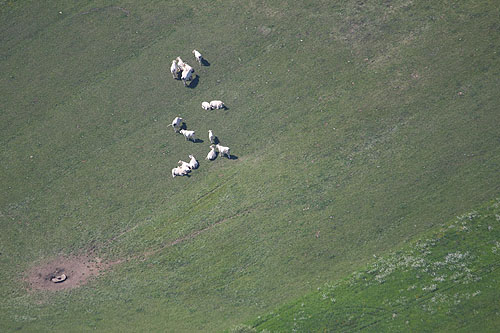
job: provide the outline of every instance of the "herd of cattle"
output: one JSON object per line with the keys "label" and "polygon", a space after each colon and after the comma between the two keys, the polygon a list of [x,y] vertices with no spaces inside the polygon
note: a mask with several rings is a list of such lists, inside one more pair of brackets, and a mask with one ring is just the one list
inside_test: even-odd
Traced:
{"label": "herd of cattle", "polygon": [[[178,79],[180,74],[185,87],[187,86],[186,81],[190,81],[195,70],[178,56],[172,63],[170,70],[174,79]],[[221,156],[226,155],[230,160],[230,148],[220,145],[217,138],[213,133],[212,130],[208,130],[209,140],[211,142],[210,151],[205,158],[208,160],[214,160],[217,156],[216,149]],[[172,177],[181,176],[185,176],[193,170],[199,168],[199,163],[193,155],[189,155],[190,161],[186,162],[179,159],[179,166],[172,169]],[[175,132],[183,135],[186,140],[196,142],[195,131],[191,130],[187,130],[185,122],[181,117],[176,117],[169,126],[172,126]],[[202,102],[202,108],[206,110],[219,109],[225,108],[223,101],[215,100],[210,102]],[[201,65],[203,61],[203,57],[196,49],[192,52],[199,63]]]}

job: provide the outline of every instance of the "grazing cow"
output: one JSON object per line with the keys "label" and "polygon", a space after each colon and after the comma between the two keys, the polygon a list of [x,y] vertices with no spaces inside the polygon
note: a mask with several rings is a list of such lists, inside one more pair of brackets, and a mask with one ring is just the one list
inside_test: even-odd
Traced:
{"label": "grazing cow", "polygon": [[181,71],[182,70],[183,71],[185,67],[186,64],[184,63],[180,57],[177,57],[176,59],[179,67]]}
{"label": "grazing cow", "polygon": [[177,74],[179,70],[179,67],[177,65],[176,60],[173,60],[171,65],[170,70],[172,74],[174,79],[177,79]]}
{"label": "grazing cow", "polygon": [[[181,76],[181,80],[183,81],[184,86],[188,86],[187,85],[186,81],[190,81],[192,78],[192,74],[194,73],[194,69],[191,68],[191,67],[184,70],[183,71]],[[187,66],[189,66],[188,64]]]}
{"label": "grazing cow", "polygon": [[208,131],[209,137],[209,139],[212,144],[216,144],[215,143],[216,136],[213,134],[212,130],[210,130]]}
{"label": "grazing cow", "polygon": [[226,155],[229,159],[231,158],[230,153],[230,148],[228,147],[222,146],[218,144],[217,143],[216,147],[219,152],[222,155]]}
{"label": "grazing cow", "polygon": [[175,132],[179,132],[178,131],[181,127],[183,123],[183,119],[180,117],[175,117],[171,124],[166,127],[171,126],[172,126]]}
{"label": "grazing cow", "polygon": [[214,160],[216,158],[217,154],[215,150],[215,146],[213,145],[210,146],[211,150],[207,155],[206,159],[209,160]]}
{"label": "grazing cow", "polygon": [[192,52],[194,55],[196,59],[199,63],[201,66],[203,59],[203,58],[201,54],[201,53],[196,50],[193,50]]}
{"label": "grazing cow", "polygon": [[181,129],[179,132],[184,136],[186,140],[192,140],[194,142],[196,141],[195,136],[195,131],[193,131]]}
{"label": "grazing cow", "polygon": [[189,155],[190,159],[190,162],[188,164],[191,169],[197,169],[199,165],[198,161],[196,159],[193,155]]}

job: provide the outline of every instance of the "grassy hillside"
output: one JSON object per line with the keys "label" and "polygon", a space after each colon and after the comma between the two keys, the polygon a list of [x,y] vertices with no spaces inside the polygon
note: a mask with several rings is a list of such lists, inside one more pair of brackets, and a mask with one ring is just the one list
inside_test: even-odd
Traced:
{"label": "grassy hillside", "polygon": [[[370,261],[373,254],[381,255],[450,218],[493,197],[500,191],[499,32],[498,2],[386,1],[380,4],[355,1],[193,1],[189,2],[159,1],[138,2],[132,1],[0,1],[0,228],[0,298],[0,329],[4,331],[125,330],[216,331],[244,322],[311,291],[324,282],[342,278]],[[84,286],[69,291],[28,293],[21,277],[34,266],[57,257],[84,253],[118,263]],[[194,65],[198,84],[191,89],[172,79],[168,67],[177,55]],[[202,159],[209,152],[207,132],[210,128],[237,157],[232,160],[220,158],[210,164]],[[193,153],[202,163],[191,177],[171,179],[170,169]],[[204,142],[189,143],[166,126],[179,114]],[[199,107],[204,100],[222,99],[230,109],[207,112]],[[190,52],[195,48],[203,53],[211,66],[199,67]]]}
{"label": "grassy hillside", "polygon": [[355,331],[366,330],[375,332],[428,331],[440,331],[497,332],[500,321],[500,256],[500,198],[479,209],[458,217],[451,223],[440,225],[435,232],[401,250],[379,258],[365,269],[352,273],[347,279],[323,285],[316,291],[255,320],[252,325],[242,325],[235,327],[232,331],[268,331],[291,332]]}

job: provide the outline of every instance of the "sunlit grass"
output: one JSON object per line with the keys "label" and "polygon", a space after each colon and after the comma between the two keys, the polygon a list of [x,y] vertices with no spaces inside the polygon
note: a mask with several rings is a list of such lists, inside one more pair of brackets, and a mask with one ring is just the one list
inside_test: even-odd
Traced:
{"label": "sunlit grass", "polygon": [[[0,254],[0,298],[0,330],[48,331],[85,330],[217,331],[242,323],[347,275],[447,220],[496,196],[500,189],[499,103],[498,90],[498,3],[465,1],[459,3],[396,1],[382,3],[351,1],[183,2],[161,1],[107,3],[99,1],[0,1]],[[59,256],[89,252],[108,262],[120,262],[88,284],[74,290],[55,293],[28,293],[17,277],[37,263]],[[170,61],[178,55],[187,60],[200,76],[196,88],[188,89],[169,75]],[[205,161],[210,128],[237,158]],[[183,116],[189,129],[194,129],[204,143],[189,143],[166,126],[177,116]],[[191,153],[201,162],[193,176],[171,179],[170,170]],[[229,110],[202,110],[202,100],[223,100]],[[190,51],[197,48],[211,65],[199,67]],[[381,282],[393,275],[378,271]],[[440,281],[428,281],[427,289]]]}

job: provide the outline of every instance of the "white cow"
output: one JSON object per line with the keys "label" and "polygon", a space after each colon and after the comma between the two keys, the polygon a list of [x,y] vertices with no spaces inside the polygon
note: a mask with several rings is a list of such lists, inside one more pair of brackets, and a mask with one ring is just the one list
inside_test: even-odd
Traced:
{"label": "white cow", "polygon": [[211,108],[210,103],[209,103],[205,101],[203,102],[202,103],[202,108],[205,110],[211,110]]}
{"label": "white cow", "polygon": [[190,160],[189,164],[188,164],[191,169],[197,169],[199,165],[198,161],[196,159],[193,155],[189,155],[190,159]]}
{"label": "white cow", "polygon": [[186,140],[192,140],[193,142],[196,141],[195,136],[195,131],[193,131],[181,129],[179,132],[184,136]]}
{"label": "white cow", "polygon": [[194,74],[194,69],[189,65],[186,63],[184,63],[184,66],[183,71],[192,71]]}
{"label": "white cow", "polygon": [[182,125],[184,120],[180,117],[175,117],[171,124],[166,127],[171,126],[172,126],[175,132],[178,132],[178,127],[179,129]]}
{"label": "white cow", "polygon": [[181,167],[177,167],[172,169],[172,177],[175,178],[177,176],[183,176],[187,175],[187,172],[183,169]]}
{"label": "white cow", "polygon": [[171,126],[174,127],[180,126],[183,122],[184,120],[180,117],[179,116],[175,118],[174,119],[172,122]]}
{"label": "white cow", "polygon": [[183,169],[186,173],[192,172],[191,171],[190,163],[180,160],[179,159],[178,164],[180,164],[179,168]]}
{"label": "white cow", "polygon": [[211,150],[207,155],[206,159],[209,160],[214,160],[216,158],[217,154],[215,151],[215,147],[216,146],[212,145],[210,146]]}
{"label": "white cow", "polygon": [[222,146],[218,144],[215,146],[221,155],[226,155],[230,160],[230,148],[228,147]]}
{"label": "white cow", "polygon": [[177,74],[179,70],[179,67],[178,67],[175,59],[174,61],[173,59],[172,64],[170,68],[171,74],[172,74],[174,79],[177,79]]}
{"label": "white cow", "polygon": [[178,63],[179,68],[182,70],[184,70],[185,66],[185,64],[180,57],[177,57],[176,59]]}
{"label": "white cow", "polygon": [[196,59],[199,63],[201,65],[203,58],[201,54],[201,53],[196,50],[193,50],[192,52],[194,55]]}
{"label": "white cow", "polygon": [[194,73],[194,69],[192,69],[188,64],[189,68],[184,69],[181,76],[181,80],[183,81],[184,86],[188,86],[187,85],[186,81],[190,81],[192,78],[192,74]]}
{"label": "white cow", "polygon": [[225,107],[223,102],[218,100],[215,100],[210,102],[210,105],[212,109],[221,109]]}
{"label": "white cow", "polygon": [[213,144],[215,144],[215,138],[216,138],[212,131],[213,130],[209,130],[208,133],[210,142]]}

